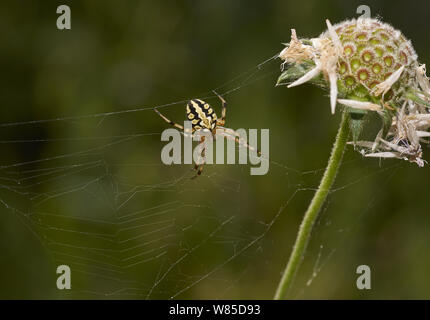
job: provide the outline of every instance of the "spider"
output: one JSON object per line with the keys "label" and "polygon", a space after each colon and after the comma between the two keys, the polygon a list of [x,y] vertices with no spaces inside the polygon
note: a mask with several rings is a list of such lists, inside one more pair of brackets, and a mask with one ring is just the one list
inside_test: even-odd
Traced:
{"label": "spider", "polygon": [[[256,152],[260,157],[262,152],[252,147],[245,141],[240,136],[235,130],[229,128],[225,128],[226,108],[227,103],[219,94],[214,91],[220,100],[222,105],[221,118],[218,118],[215,112],[209,104],[200,99],[192,99],[187,103],[186,110],[187,119],[191,121],[192,127],[191,132],[186,132],[183,126],[170,120],[162,114],[155,108],[154,111],[169,124],[183,131],[184,134],[190,133],[192,134],[199,130],[211,131],[213,137],[221,136],[227,138],[225,139],[233,140],[238,144]],[[203,157],[203,163],[199,164],[195,164],[194,169],[196,172],[195,178],[201,175],[205,161],[205,148],[200,155]],[[200,143],[204,142],[206,136],[202,136]]]}

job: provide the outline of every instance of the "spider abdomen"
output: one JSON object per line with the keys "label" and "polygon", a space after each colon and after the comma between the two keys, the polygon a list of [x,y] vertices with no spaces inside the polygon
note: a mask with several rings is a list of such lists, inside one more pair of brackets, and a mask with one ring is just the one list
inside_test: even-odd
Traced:
{"label": "spider abdomen", "polygon": [[199,99],[193,99],[188,102],[186,109],[187,117],[190,122],[191,120],[193,130],[207,129],[211,130],[211,131],[215,129],[217,120],[217,115],[209,104]]}

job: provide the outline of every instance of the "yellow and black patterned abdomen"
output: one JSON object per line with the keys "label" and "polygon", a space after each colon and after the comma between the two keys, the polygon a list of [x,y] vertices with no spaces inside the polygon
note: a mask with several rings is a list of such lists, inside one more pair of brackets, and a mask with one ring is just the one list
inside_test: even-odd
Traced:
{"label": "yellow and black patterned abdomen", "polygon": [[216,114],[209,104],[199,99],[193,99],[188,102],[186,109],[187,115],[187,119],[192,122],[192,127],[193,131],[203,129],[207,129],[211,131],[215,129],[217,120],[217,116]]}

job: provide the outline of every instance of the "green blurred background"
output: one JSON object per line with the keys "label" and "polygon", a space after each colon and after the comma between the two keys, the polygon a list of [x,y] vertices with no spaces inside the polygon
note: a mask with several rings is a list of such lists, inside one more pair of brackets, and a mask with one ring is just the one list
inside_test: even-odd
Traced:
{"label": "green blurred background", "polygon": [[[392,24],[411,39],[422,63],[430,61],[428,3],[416,1],[256,1],[6,1],[0,2],[0,93],[0,166],[0,299],[124,298],[143,299],[169,298],[188,299],[249,298],[268,299],[272,297],[289,254],[301,219],[325,166],[340,117],[330,115],[327,93],[307,85],[291,89],[275,87],[280,61],[258,65],[281,50],[281,43],[289,41],[291,27],[302,37],[318,36],[324,29],[326,17],[333,23],[357,16],[356,8],[364,3],[370,6],[372,15]],[[364,159],[349,147],[334,190],[324,208],[290,296],[297,299],[430,299],[429,168],[392,160]],[[160,161],[160,133],[168,126],[150,109],[158,105],[204,96],[220,112],[218,100],[210,92],[216,88],[228,101],[227,128],[269,128],[271,166],[267,176],[250,176],[248,165],[207,165],[201,178],[191,180],[190,165],[164,166]],[[72,290],[66,292],[56,289],[56,266],[66,264],[72,268]],[[56,7],[62,4],[70,5],[73,29],[61,31],[56,28]],[[361,291],[356,288],[356,268],[364,263],[372,269],[372,289]],[[162,109],[173,121],[183,122],[185,103],[179,102]],[[429,150],[425,146],[424,157],[429,159]],[[144,110],[120,113],[137,108]],[[103,116],[107,112],[121,112]]]}

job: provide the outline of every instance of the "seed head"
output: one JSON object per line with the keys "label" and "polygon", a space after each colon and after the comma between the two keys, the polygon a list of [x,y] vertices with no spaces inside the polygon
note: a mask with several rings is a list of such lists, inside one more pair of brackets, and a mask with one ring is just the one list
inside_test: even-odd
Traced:
{"label": "seed head", "polygon": [[[430,135],[426,131],[430,126],[430,83],[425,73],[425,65],[418,64],[417,55],[410,41],[398,30],[376,19],[360,18],[345,21],[332,26],[329,20],[326,20],[327,28],[318,38],[306,39],[297,39],[296,30],[292,30],[291,42],[287,44],[278,57],[283,60],[282,67],[283,72],[279,78],[277,85],[287,84],[288,88],[309,82],[330,90],[331,112],[335,112],[337,102],[344,106],[351,117],[350,126],[355,147],[361,148],[360,152],[369,157],[385,157],[405,159],[423,166],[421,142]],[[365,119],[365,115],[370,112],[378,114],[382,120],[382,128],[373,141],[358,141]]]}

